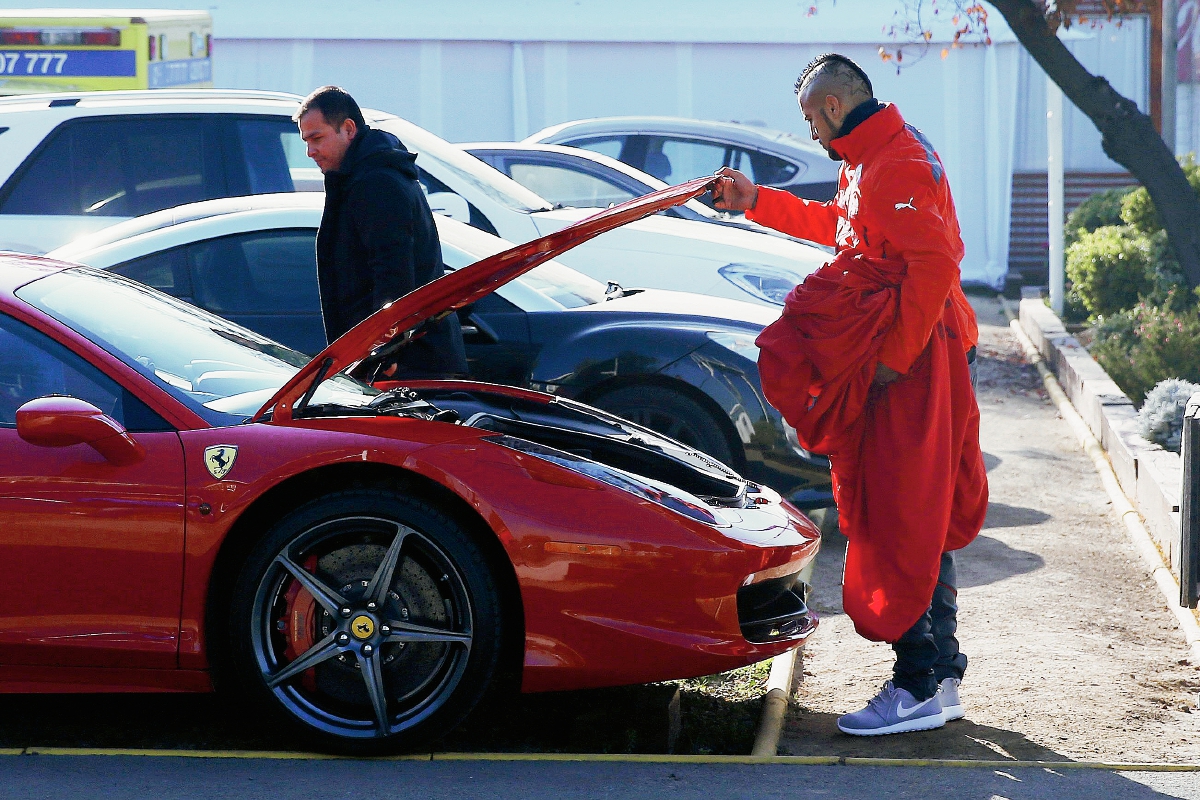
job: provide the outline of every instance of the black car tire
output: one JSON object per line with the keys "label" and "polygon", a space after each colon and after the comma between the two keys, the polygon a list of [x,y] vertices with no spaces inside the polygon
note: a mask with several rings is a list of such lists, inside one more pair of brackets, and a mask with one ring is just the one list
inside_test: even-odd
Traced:
{"label": "black car tire", "polygon": [[635,385],[617,389],[594,398],[591,404],[695,448],[734,468],[733,453],[720,421],[699,403],[681,392],[659,385]]}
{"label": "black car tire", "polygon": [[467,530],[433,505],[398,492],[380,489],[351,489],[316,498],[280,519],[255,545],[238,574],[231,596],[229,625],[232,674],[239,688],[267,716],[324,750],[369,756],[428,746],[459,724],[484,696],[496,675],[505,631],[499,591],[485,554]]}

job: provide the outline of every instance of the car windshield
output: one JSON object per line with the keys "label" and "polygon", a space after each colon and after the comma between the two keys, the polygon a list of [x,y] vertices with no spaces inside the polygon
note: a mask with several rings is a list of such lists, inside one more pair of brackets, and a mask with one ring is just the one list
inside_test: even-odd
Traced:
{"label": "car windshield", "polygon": [[[307,357],[226,320],[113,273],[77,268],[48,275],[17,290],[17,296],[116,356],[214,425],[236,424],[247,419],[308,361]],[[379,391],[341,375],[323,383],[312,399],[312,404],[366,405]]]}
{"label": "car windshield", "polygon": [[453,183],[461,181],[505,207],[524,213],[547,210],[553,207],[547,201],[474,156],[428,132],[398,118],[389,118],[375,122],[375,126],[394,134],[410,149],[418,154],[417,165],[458,191]]}

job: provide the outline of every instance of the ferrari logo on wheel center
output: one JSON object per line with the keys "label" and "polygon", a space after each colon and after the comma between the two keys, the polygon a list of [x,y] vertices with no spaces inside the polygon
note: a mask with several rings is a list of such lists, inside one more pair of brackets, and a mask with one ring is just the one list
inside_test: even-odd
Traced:
{"label": "ferrari logo on wheel center", "polygon": [[359,615],[352,620],[351,625],[351,631],[356,638],[365,640],[371,637],[375,631],[375,625],[373,620],[369,617],[365,615]]}

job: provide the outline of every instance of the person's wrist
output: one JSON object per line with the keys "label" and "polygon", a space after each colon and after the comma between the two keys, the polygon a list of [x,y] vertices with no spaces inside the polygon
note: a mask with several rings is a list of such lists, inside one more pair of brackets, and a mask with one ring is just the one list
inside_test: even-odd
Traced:
{"label": "person's wrist", "polygon": [[754,185],[753,190],[753,194],[750,202],[746,210],[754,210],[757,204],[759,196],[759,187],[756,185]]}

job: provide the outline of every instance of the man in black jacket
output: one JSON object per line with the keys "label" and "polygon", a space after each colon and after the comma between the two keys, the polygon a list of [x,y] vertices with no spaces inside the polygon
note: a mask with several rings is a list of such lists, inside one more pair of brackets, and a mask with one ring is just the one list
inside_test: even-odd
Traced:
{"label": "man in black jacket", "polygon": [[[357,102],[340,87],[324,86],[307,96],[294,117],[310,156],[325,175],[326,202],[317,239],[317,268],[326,338],[332,342],[378,309],[444,274],[440,244],[433,217],[417,178],[416,157],[392,134],[367,126]],[[372,367],[370,376],[392,380],[461,376],[468,372],[458,317],[453,314],[427,327],[425,334]]]}

